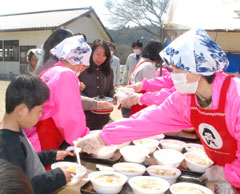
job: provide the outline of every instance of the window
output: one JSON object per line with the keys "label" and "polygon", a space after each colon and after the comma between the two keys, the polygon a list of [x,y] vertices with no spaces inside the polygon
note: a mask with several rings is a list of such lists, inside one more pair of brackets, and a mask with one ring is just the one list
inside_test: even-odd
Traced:
{"label": "window", "polygon": [[19,61],[19,40],[6,40],[8,41],[4,41],[4,61]]}
{"label": "window", "polygon": [[28,50],[35,48],[37,47],[35,46],[20,46],[20,64],[27,64],[27,54]]}
{"label": "window", "polygon": [[0,61],[4,60],[3,59],[3,41],[0,41]]}

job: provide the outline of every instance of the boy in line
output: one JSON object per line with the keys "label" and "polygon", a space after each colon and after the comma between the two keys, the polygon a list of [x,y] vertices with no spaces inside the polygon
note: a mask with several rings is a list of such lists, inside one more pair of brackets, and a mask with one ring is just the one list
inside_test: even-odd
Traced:
{"label": "boy in line", "polygon": [[46,172],[44,166],[57,161],[55,160],[63,160],[68,155],[73,155],[72,153],[64,151],[56,151],[54,150],[44,151],[37,153],[28,140],[22,128],[31,129],[38,121],[41,116],[44,102],[49,99],[50,92],[47,86],[41,79],[34,75],[21,75],[12,80],[8,87],[6,92],[5,105],[6,111],[2,122],[0,125],[0,158],[7,160],[17,166],[19,166],[30,179],[32,184],[33,190],[35,194],[46,194],[51,193],[64,185],[70,181],[74,172],[69,170],[57,168]]}

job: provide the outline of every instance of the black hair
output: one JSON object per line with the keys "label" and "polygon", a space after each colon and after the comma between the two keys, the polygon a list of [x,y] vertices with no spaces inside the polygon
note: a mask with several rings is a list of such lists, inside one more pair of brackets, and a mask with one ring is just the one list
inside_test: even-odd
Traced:
{"label": "black hair", "polygon": [[28,56],[27,57],[27,62],[30,64],[31,57],[34,55],[36,55],[31,51],[30,51]]}
{"label": "black hair", "polygon": [[108,44],[108,47],[113,47],[115,51],[116,48],[114,44],[115,43],[110,42],[106,43]]}
{"label": "black hair", "polygon": [[209,128],[204,128],[203,133],[204,137],[206,133],[210,133],[215,140],[215,137],[211,130],[207,129]]}
{"label": "black hair", "polygon": [[138,40],[136,42],[135,40],[132,44],[132,48],[136,47],[137,46],[141,48],[143,47],[143,43]]}
{"label": "black hair", "polygon": [[34,107],[42,104],[47,100],[49,99],[50,93],[48,86],[37,76],[29,73],[29,74],[24,75],[20,75],[13,79],[8,86],[6,91],[5,104],[6,113],[10,113],[20,104],[24,103],[28,108],[30,110]]}
{"label": "black hair", "polygon": [[61,28],[57,30],[52,33],[45,42],[43,46],[44,53],[43,60],[43,64],[51,57],[55,58],[57,61],[57,58],[50,53],[50,50],[53,48],[62,41],[66,38],[70,37],[74,34],[69,30],[67,29],[63,29]]}
{"label": "black hair", "polygon": [[105,76],[108,76],[111,72],[110,62],[111,56],[109,48],[106,42],[101,40],[97,39],[98,40],[93,42],[95,43],[92,45],[92,52],[90,58],[90,65],[88,69],[86,70],[90,73],[93,72],[95,68],[95,64],[93,60],[93,55],[96,49],[100,46],[102,46],[104,48],[105,52],[106,59],[103,64],[101,64],[100,68],[102,72],[103,72]]}
{"label": "black hair", "polygon": [[142,57],[150,59],[152,61],[156,61],[154,62],[159,63],[161,62],[161,58],[159,54],[159,52],[163,49],[163,45],[159,42],[155,41],[150,41],[144,48],[141,55]]}
{"label": "black hair", "polygon": [[81,35],[82,35],[85,41],[87,42],[87,38],[85,34],[83,33],[75,33],[74,36]]}
{"label": "black hair", "polygon": [[29,178],[26,176],[22,169],[3,159],[0,159],[0,194],[33,194],[33,190],[32,185]]}
{"label": "black hair", "polygon": [[216,74],[212,74],[214,75],[207,76],[203,76],[203,78],[205,78],[209,84],[213,83],[214,77],[215,79]]}

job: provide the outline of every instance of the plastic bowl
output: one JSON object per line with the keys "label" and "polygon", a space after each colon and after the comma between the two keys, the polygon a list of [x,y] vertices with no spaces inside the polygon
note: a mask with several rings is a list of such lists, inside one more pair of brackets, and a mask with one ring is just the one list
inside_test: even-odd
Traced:
{"label": "plastic bowl", "polygon": [[203,145],[195,143],[189,143],[185,144],[185,150],[188,152],[192,152],[190,151],[204,154],[206,154],[204,149]]}
{"label": "plastic bowl", "polygon": [[209,189],[205,187],[198,184],[183,182],[179,183],[176,183],[170,186],[170,192],[173,194],[184,194],[182,193],[187,194],[199,193],[208,194],[213,194],[213,192]]}
{"label": "plastic bowl", "polygon": [[147,149],[140,147],[142,146],[129,145],[131,146],[126,146],[120,149],[120,152],[123,157],[125,161],[129,162],[138,163],[142,163],[144,162],[146,158],[149,153]]}
{"label": "plastic bowl", "polygon": [[126,143],[119,144],[117,149],[119,150],[123,147],[127,146],[132,142],[124,142]]}
{"label": "plastic bowl", "polygon": [[149,137],[149,138],[158,140],[159,141],[165,138],[165,135],[164,134],[160,134],[158,135],[157,135]]}
{"label": "plastic bowl", "polygon": [[88,177],[91,182],[92,182],[94,190],[98,193],[103,194],[116,194],[120,192],[123,186],[126,182],[128,177],[123,174],[117,172],[101,171],[97,171],[95,172],[90,173]]}
{"label": "plastic bowl", "polygon": [[213,161],[211,159],[210,160],[206,154],[201,154],[192,152],[188,152],[184,154],[185,159],[187,167],[191,170],[191,171],[196,172],[202,173],[213,164]]}
{"label": "plastic bowl", "polygon": [[147,168],[147,171],[150,176],[153,176],[162,178],[167,181],[171,184],[175,183],[177,179],[181,174],[181,171],[179,169],[171,167],[158,165],[152,165]]}
{"label": "plastic bowl", "polygon": [[123,162],[121,163],[117,163],[112,166],[115,171],[123,174],[127,176],[128,178],[128,179],[134,176],[138,176],[143,175],[146,170],[146,167],[140,164],[134,163]]}
{"label": "plastic bowl", "polygon": [[149,154],[153,153],[155,151],[159,144],[159,141],[154,139],[148,138],[144,138],[146,139],[134,140],[133,143],[134,145],[139,146],[140,146],[147,149],[149,152]]}
{"label": "plastic bowl", "polygon": [[137,176],[132,178],[128,181],[128,182],[130,186],[133,190],[133,194],[164,194],[168,189],[170,185],[167,181],[163,179],[158,177],[148,176]]}
{"label": "plastic bowl", "polygon": [[84,166],[80,166],[76,163],[72,162],[66,162],[62,161],[64,162],[58,162],[54,163],[51,165],[51,169],[54,169],[59,167],[63,167],[67,169],[72,170],[76,172],[75,176],[74,174],[71,181],[66,184],[69,185],[73,185],[79,182],[84,175],[86,174],[87,170]]}
{"label": "plastic bowl", "polygon": [[162,150],[158,150],[153,153],[154,158],[156,159],[159,165],[170,166],[168,167],[173,167],[177,168],[184,159],[184,155],[178,151],[170,149],[160,149]]}
{"label": "plastic bowl", "polygon": [[172,149],[177,151],[182,152],[182,151],[185,146],[185,142],[177,140],[168,139],[164,139],[160,141],[160,143],[163,149]]}
{"label": "plastic bowl", "polygon": [[93,153],[93,157],[101,159],[108,159],[112,158],[114,154],[118,147],[119,146],[113,145],[111,146],[105,146],[101,148],[96,152]]}

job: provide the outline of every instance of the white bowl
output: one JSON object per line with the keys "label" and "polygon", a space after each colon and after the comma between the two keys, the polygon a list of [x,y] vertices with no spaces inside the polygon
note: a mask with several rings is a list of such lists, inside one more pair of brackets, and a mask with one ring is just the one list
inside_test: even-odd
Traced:
{"label": "white bowl", "polygon": [[135,145],[140,146],[145,148],[148,149],[150,154],[154,152],[158,146],[159,145],[159,141],[154,139],[148,138],[144,138],[146,139],[134,140],[133,143]]}
{"label": "white bowl", "polygon": [[148,176],[137,176],[132,178],[128,181],[128,182],[130,186],[133,190],[133,194],[164,194],[168,189],[170,185],[167,181],[163,179],[158,177]]}
{"label": "white bowl", "polygon": [[164,139],[160,141],[160,143],[163,149],[172,149],[176,150],[180,152],[182,152],[183,149],[185,145],[185,142],[177,140],[169,139]]}
{"label": "white bowl", "polygon": [[138,176],[143,175],[146,170],[146,167],[140,164],[134,163],[123,162],[121,163],[117,163],[112,166],[115,171],[123,174],[127,176],[128,178],[128,179],[134,176]]}
{"label": "white bowl", "polygon": [[185,145],[185,150],[188,152],[192,152],[190,151],[195,152],[205,154],[207,153],[205,151],[203,145],[195,143],[188,143],[186,144]]}
{"label": "white bowl", "polygon": [[184,154],[185,159],[187,167],[191,170],[191,171],[196,172],[202,173],[213,164],[213,161],[211,159],[210,160],[206,154],[201,154],[192,152],[188,152]]}
{"label": "white bowl", "polygon": [[116,145],[113,145],[109,146],[105,146],[101,148],[96,152],[93,153],[93,157],[101,159],[111,159],[109,158],[113,157],[114,154],[117,149],[118,146]]}
{"label": "white bowl", "polygon": [[177,168],[184,159],[184,155],[178,151],[170,149],[160,149],[162,150],[158,150],[153,153],[154,158],[156,159],[159,165],[161,165],[173,167]]}
{"label": "white bowl", "polygon": [[[198,184],[183,182],[179,183],[176,183],[170,186],[170,192],[173,194],[188,194],[199,193],[201,192],[205,194],[213,194],[213,192],[209,189],[205,187]],[[194,191],[195,189],[195,193]]]}
{"label": "white bowl", "polygon": [[127,146],[132,142],[124,142],[126,143],[119,144],[117,149],[119,150],[123,147]]}
{"label": "white bowl", "polygon": [[160,134],[158,135],[157,135],[149,137],[149,138],[158,140],[159,141],[165,138],[165,135],[164,134]]}
{"label": "white bowl", "polygon": [[175,183],[177,179],[181,174],[181,171],[179,169],[171,167],[158,165],[152,165],[147,168],[147,171],[150,176],[154,176],[162,178],[167,181],[171,184]]}
{"label": "white bowl", "polygon": [[84,166],[79,166],[77,163],[73,162],[66,162],[62,161],[64,162],[58,162],[54,163],[51,165],[51,169],[54,169],[59,167],[63,167],[67,169],[75,171],[76,174],[74,175],[73,176],[70,182],[67,183],[67,185],[73,185],[79,182],[84,175],[86,174],[87,170]]}
{"label": "white bowl", "polygon": [[138,163],[142,163],[144,162],[146,158],[149,153],[148,150],[139,146],[129,145],[131,146],[126,146],[120,149],[120,152],[123,157],[125,161],[129,162]]}
{"label": "white bowl", "polygon": [[94,190],[98,193],[105,194],[116,194],[120,192],[123,186],[126,182],[127,181],[127,177],[123,174],[117,172],[101,171],[98,171],[90,173],[88,177],[91,182],[92,182]]}

